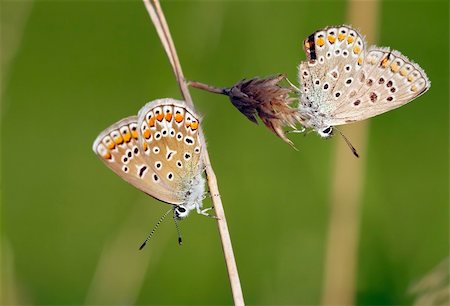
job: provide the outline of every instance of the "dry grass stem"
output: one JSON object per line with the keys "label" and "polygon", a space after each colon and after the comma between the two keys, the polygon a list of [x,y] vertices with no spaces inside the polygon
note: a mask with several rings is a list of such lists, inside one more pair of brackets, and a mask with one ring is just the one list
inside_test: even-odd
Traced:
{"label": "dry grass stem", "polygon": [[[360,214],[361,198],[364,185],[366,156],[356,160],[348,152],[345,142],[338,142],[334,158],[334,172],[330,197],[330,207],[331,211],[327,238],[324,274],[324,282],[322,296],[322,305],[355,305],[356,284],[360,223]],[[366,34],[368,41],[375,41],[378,18],[378,1],[361,1],[351,0],[348,6],[348,22]],[[368,127],[367,121],[341,127],[341,131],[351,139],[357,143],[360,150],[365,153]]]}
{"label": "dry grass stem", "polygon": [[[204,149],[204,162],[206,166],[206,173],[208,182],[209,190],[212,195],[212,201],[215,209],[216,215],[219,219],[217,221],[223,250],[234,302],[235,305],[244,305],[244,301],[239,277],[230,237],[227,223],[217,183],[217,180],[210,161],[203,132],[200,126],[199,133]],[[158,0],[143,0],[146,8],[156,29],[173,69],[184,100],[190,107],[195,108],[186,83],[183,74],[173,41],[165,18]]]}

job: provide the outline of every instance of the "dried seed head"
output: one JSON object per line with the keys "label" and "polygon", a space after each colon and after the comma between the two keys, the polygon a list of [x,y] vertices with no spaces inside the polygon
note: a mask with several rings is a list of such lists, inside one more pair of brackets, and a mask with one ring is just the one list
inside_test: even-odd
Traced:
{"label": "dried seed head", "polygon": [[285,75],[280,75],[264,78],[255,78],[248,80],[242,80],[229,89],[226,89],[224,93],[228,95],[233,105],[252,122],[257,123],[257,115],[269,129],[290,145],[294,145],[286,136],[283,128],[287,126],[294,128],[299,119],[297,110],[289,105],[296,99],[290,97],[291,89],[279,86],[278,83],[285,79]]}
{"label": "dried seed head", "polygon": [[257,115],[269,129],[279,137],[292,146],[294,145],[286,136],[283,128],[288,127],[295,128],[295,124],[299,122],[300,118],[297,109],[290,106],[296,99],[289,96],[292,91],[291,88],[282,87],[278,84],[286,78],[283,74],[278,75],[265,78],[254,78],[249,80],[243,79],[230,88],[220,88],[193,81],[188,82],[189,86],[215,93],[227,95],[234,106],[251,121],[257,124]]}

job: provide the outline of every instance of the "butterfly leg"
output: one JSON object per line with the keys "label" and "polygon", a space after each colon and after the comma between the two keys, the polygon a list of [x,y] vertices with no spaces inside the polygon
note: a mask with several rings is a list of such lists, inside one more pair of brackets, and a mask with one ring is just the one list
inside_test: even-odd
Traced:
{"label": "butterfly leg", "polygon": [[306,128],[302,126],[300,129],[297,129],[288,131],[288,133],[304,133],[306,130]]}
{"label": "butterfly leg", "polygon": [[198,205],[197,207],[197,213],[214,219],[218,219],[218,217],[207,213],[208,211],[213,209],[213,207],[210,207],[202,210]]}

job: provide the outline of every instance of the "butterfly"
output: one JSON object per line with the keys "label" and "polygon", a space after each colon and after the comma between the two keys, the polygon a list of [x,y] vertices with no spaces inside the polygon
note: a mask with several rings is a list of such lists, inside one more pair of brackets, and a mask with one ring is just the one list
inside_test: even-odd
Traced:
{"label": "butterfly", "polygon": [[[313,129],[323,138],[332,137],[335,126],[351,123],[373,117],[399,107],[411,101],[426,92],[430,87],[430,83],[423,69],[398,51],[375,46],[367,47],[363,37],[357,30],[345,25],[337,27],[329,27],[316,31],[305,39],[303,45],[308,59],[299,65],[300,101],[298,108],[301,123],[303,127]],[[350,147],[354,149],[344,136]]]}
{"label": "butterfly", "polygon": [[[171,209],[161,218],[149,236],[141,247],[141,250],[159,224],[169,212],[173,211],[175,221],[186,218],[191,211],[195,210],[200,214],[211,216],[206,212],[212,208],[202,209],[202,202],[205,192],[205,180],[202,174],[204,170],[203,157],[203,144],[199,135],[199,116],[182,101],[166,98],[150,102],[140,109],[138,115],[123,119],[109,127],[99,134],[93,144],[93,150],[106,166],[127,182],[156,199],[172,205]],[[181,245],[181,238],[179,234],[179,242]]]}

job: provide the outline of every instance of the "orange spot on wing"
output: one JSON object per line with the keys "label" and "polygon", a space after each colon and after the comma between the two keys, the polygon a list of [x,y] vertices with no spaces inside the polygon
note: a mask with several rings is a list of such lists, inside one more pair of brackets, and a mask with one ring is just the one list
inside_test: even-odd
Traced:
{"label": "orange spot on wing", "polygon": [[150,137],[150,130],[148,129],[146,129],[143,134],[145,138],[145,139],[149,139]]}
{"label": "orange spot on wing", "polygon": [[161,112],[160,115],[159,113],[156,117],[157,120],[161,122],[163,120],[164,116]]}
{"label": "orange spot on wing", "polygon": [[351,36],[348,36],[347,41],[350,45],[354,40],[355,39]]}
{"label": "orange spot on wing", "polygon": [[118,135],[120,136],[118,136],[113,139],[115,143],[119,145],[123,143],[124,141],[122,137],[123,136]]}
{"label": "orange spot on wing", "polygon": [[196,130],[198,127],[198,122],[196,121],[192,122],[190,125],[192,130]]}
{"label": "orange spot on wing", "polygon": [[131,134],[134,139],[138,139],[138,132],[136,130],[132,130],[131,133]]}
{"label": "orange spot on wing", "polygon": [[148,121],[149,128],[150,127],[154,127],[155,125],[155,117],[151,117]]}
{"label": "orange spot on wing", "polygon": [[338,40],[341,41],[345,39],[346,35],[342,33],[339,33],[338,36]]}
{"label": "orange spot on wing", "polygon": [[112,140],[108,145],[108,149],[112,150],[113,149],[117,146],[116,145]]}
{"label": "orange spot on wing", "polygon": [[353,49],[353,51],[355,54],[359,54],[360,52],[360,48],[357,46],[356,45]]}
{"label": "orange spot on wing", "polygon": [[144,151],[147,151],[148,147],[147,143],[145,141],[143,144]]}
{"label": "orange spot on wing", "polygon": [[328,35],[328,41],[332,44],[334,44],[335,40],[336,42],[336,37],[333,35]]}
{"label": "orange spot on wing", "polygon": [[111,159],[112,157],[112,155],[108,152],[106,152],[102,157],[106,159]]}
{"label": "orange spot on wing", "polygon": [[357,61],[358,65],[362,65],[363,61],[363,58],[361,57],[357,59],[359,60]]}
{"label": "orange spot on wing", "polygon": [[170,122],[172,118],[172,113],[168,112],[165,117],[166,121]]}
{"label": "orange spot on wing", "polygon": [[179,113],[178,112],[175,116],[175,120],[178,124],[179,123],[183,120],[183,115],[182,115]]}
{"label": "orange spot on wing", "polygon": [[396,63],[392,63],[390,66],[392,72],[396,73],[397,71],[398,73],[399,67]]}
{"label": "orange spot on wing", "polygon": [[400,70],[400,74],[403,76],[406,76],[407,74],[407,72],[405,68],[403,68]]}
{"label": "orange spot on wing", "polygon": [[123,137],[125,141],[126,142],[128,143],[130,141],[131,137],[130,131],[129,133],[128,131],[124,133],[123,136]]}
{"label": "orange spot on wing", "polygon": [[316,44],[320,47],[322,47],[325,43],[325,41],[323,37],[319,37],[318,39],[317,37]]}

